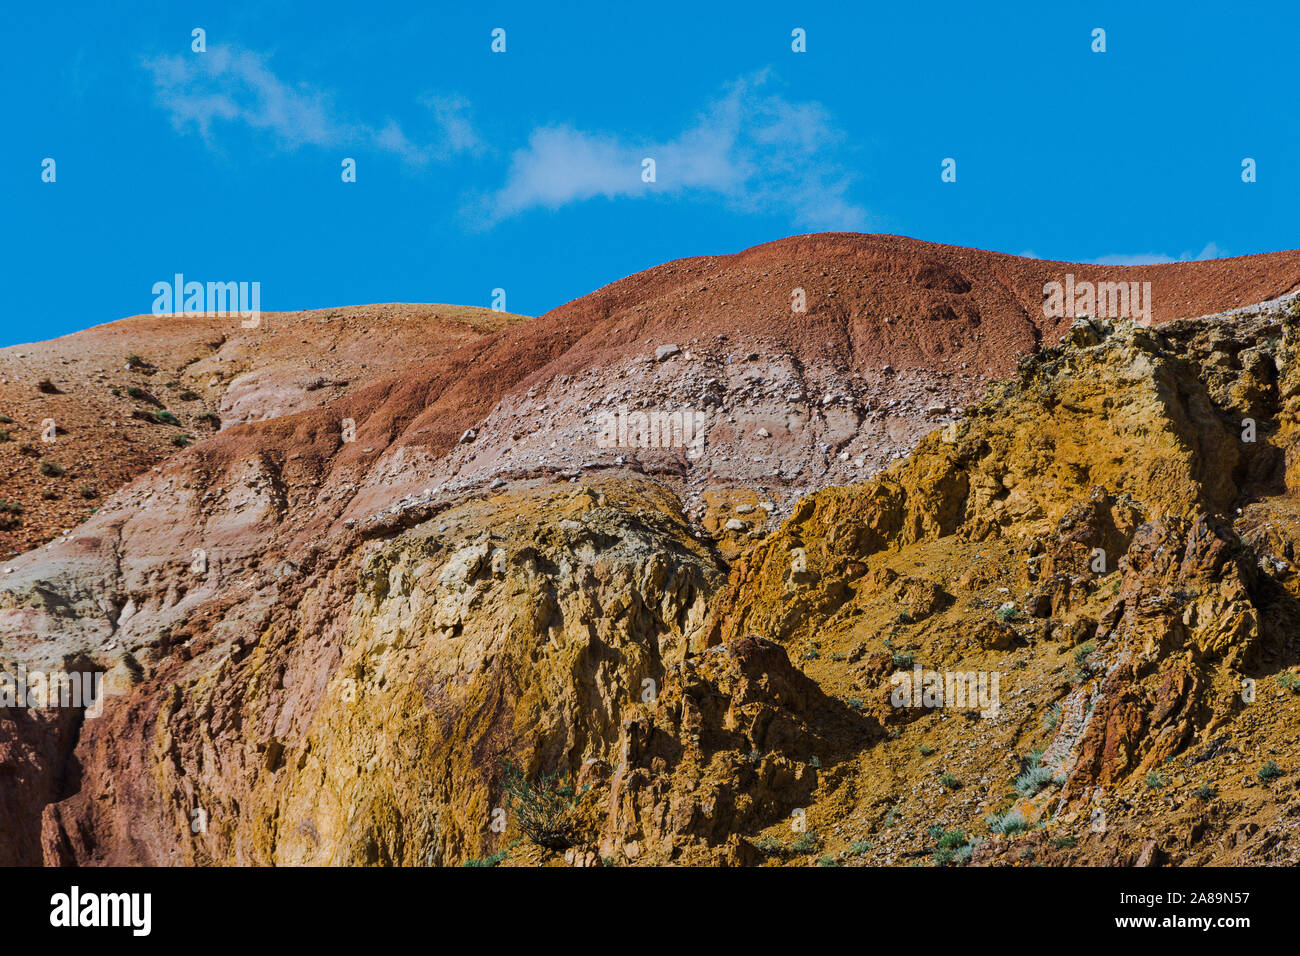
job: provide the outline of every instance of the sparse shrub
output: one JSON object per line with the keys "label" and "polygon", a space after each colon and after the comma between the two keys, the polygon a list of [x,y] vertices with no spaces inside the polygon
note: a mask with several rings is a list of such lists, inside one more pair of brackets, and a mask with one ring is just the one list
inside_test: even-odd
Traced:
{"label": "sparse shrub", "polygon": [[1274,760],[1270,759],[1262,766],[1258,772],[1258,778],[1264,782],[1268,782],[1279,777],[1283,774],[1283,770]]}
{"label": "sparse shrub", "polygon": [[912,653],[896,652],[892,654],[892,662],[894,666],[903,669],[908,669],[912,668],[916,660],[916,656]]}
{"label": "sparse shrub", "polygon": [[828,854],[822,856],[818,859],[817,864],[820,867],[838,867],[843,865],[836,857]]}
{"label": "sparse shrub", "polygon": [[1208,801],[1216,797],[1218,792],[1216,788],[1207,783],[1204,783],[1193,791],[1193,796],[1197,799],[1203,801]]}
{"label": "sparse shrub", "polygon": [[1006,836],[1011,836],[1025,832],[1030,828],[1023,813],[1018,809],[1013,809],[1002,815],[994,815],[986,818],[991,831]]}
{"label": "sparse shrub", "polygon": [[951,773],[945,772],[939,779],[939,783],[948,790],[959,790],[962,785],[959,779]]}
{"label": "sparse shrub", "polygon": [[1060,849],[1067,849],[1075,847],[1077,843],[1077,838],[1073,835],[1065,835],[1052,838],[1050,842],[1053,847]]}
{"label": "sparse shrub", "polygon": [[507,854],[507,850],[501,850],[496,853],[486,857],[468,859],[462,863],[462,867],[472,868],[487,867],[494,867],[504,860]]}
{"label": "sparse shrub", "polygon": [[920,754],[927,757],[932,755],[937,752],[937,748],[927,744],[920,744],[917,749]]}
{"label": "sparse shrub", "polygon": [[39,381],[37,387],[38,391],[44,394],[62,394],[61,390],[48,378]]}
{"label": "sparse shrub", "polygon": [[162,408],[164,404],[145,389],[135,386],[131,386],[126,389],[127,396],[135,400],[144,402],[155,407]]}
{"label": "sparse shrub", "polygon": [[752,844],[757,851],[767,856],[778,855],[784,851],[784,847],[779,841],[772,837],[762,837],[753,841]]}
{"label": "sparse shrub", "polygon": [[1074,649],[1074,659],[1076,666],[1073,679],[1076,684],[1080,684],[1087,680],[1091,674],[1092,666],[1089,659],[1096,650],[1095,642],[1088,641]]}
{"label": "sparse shrub", "polygon": [[860,840],[850,843],[849,852],[855,856],[860,856],[869,852],[871,846],[869,842],[864,840]]}
{"label": "sparse shrub", "polygon": [[61,477],[66,473],[66,469],[56,462],[47,459],[41,461],[39,465],[40,473],[48,477]]}
{"label": "sparse shrub", "polygon": [[13,441],[10,432],[7,430],[0,429],[0,443]]}
{"label": "sparse shrub", "polygon": [[846,704],[852,709],[856,711],[862,711],[865,705],[861,698],[851,697],[846,699]]}
{"label": "sparse shrub", "polygon": [[505,762],[503,786],[507,806],[513,808],[521,830],[536,845],[553,850],[564,849],[572,844],[576,827],[573,810],[576,800],[571,787],[557,774],[542,776],[535,785],[531,784],[514,765]]}
{"label": "sparse shrub", "polygon": [[982,842],[982,838],[970,838],[966,844],[955,849],[953,856],[953,862],[959,865],[965,865],[970,859],[976,846]]}
{"label": "sparse shrub", "polygon": [[1294,692],[1292,693],[1300,692],[1300,676],[1290,673],[1284,673],[1278,676],[1277,681],[1279,687]]}
{"label": "sparse shrub", "polygon": [[1059,725],[1062,714],[1061,704],[1057,703],[1051,706],[1046,712],[1042,720],[1042,728],[1049,733],[1054,733]]}
{"label": "sparse shrub", "polygon": [[171,444],[179,448],[184,448],[193,442],[195,436],[185,433],[179,433],[171,436],[170,440]]}
{"label": "sparse shrub", "polygon": [[21,516],[24,510],[21,504],[16,502],[0,501],[0,531],[10,531],[21,525]]}
{"label": "sparse shrub", "polygon": [[1155,771],[1150,771],[1145,779],[1146,786],[1151,789],[1159,789],[1165,786],[1165,781],[1161,774]]}
{"label": "sparse shrub", "polygon": [[1016,778],[1015,785],[1016,790],[1022,797],[1030,798],[1036,795],[1046,787],[1054,782],[1055,778],[1051,770],[1040,765],[1035,765],[1027,769]]}
{"label": "sparse shrub", "polygon": [[937,842],[932,852],[932,857],[937,865],[948,865],[954,863],[964,863],[969,859],[974,845],[963,831],[956,829],[948,831],[938,824],[932,826],[927,830],[929,837]]}
{"label": "sparse shrub", "polygon": [[182,401],[197,401],[202,397],[197,393],[189,389],[179,392],[178,399]]}
{"label": "sparse shrub", "polygon": [[1020,615],[1019,611],[1014,605],[1008,606],[1004,606],[999,608],[996,615],[999,621],[1005,624],[1008,624],[1019,619]]}
{"label": "sparse shrub", "polygon": [[815,852],[821,847],[821,839],[819,834],[815,831],[810,830],[803,833],[789,846],[792,853],[800,855],[810,854]]}
{"label": "sparse shrub", "polygon": [[9,417],[4,415],[0,415],[0,424],[13,424],[14,420]]}
{"label": "sparse shrub", "polygon": [[164,409],[154,414],[155,419],[160,423],[175,426],[179,426],[180,422],[173,413],[168,410]]}
{"label": "sparse shrub", "polygon": [[88,485],[81,486],[80,493],[81,497],[88,500],[97,498],[99,494],[98,490],[92,486]]}

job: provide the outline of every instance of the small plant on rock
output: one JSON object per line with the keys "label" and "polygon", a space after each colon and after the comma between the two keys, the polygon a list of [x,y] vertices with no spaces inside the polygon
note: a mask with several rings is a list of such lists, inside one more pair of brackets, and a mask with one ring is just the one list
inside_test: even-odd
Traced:
{"label": "small plant on rock", "polygon": [[576,828],[574,809],[576,801],[572,788],[558,773],[540,777],[536,785],[530,783],[518,769],[509,762],[505,764],[503,785],[507,806],[513,809],[521,830],[535,844],[547,849],[558,850],[572,845]]}
{"label": "small plant on rock", "polygon": [[1274,760],[1270,759],[1262,766],[1258,772],[1259,779],[1264,782],[1268,782],[1279,777],[1283,774],[1283,770]]}
{"label": "small plant on rock", "polygon": [[1011,836],[1026,832],[1030,827],[1023,813],[1018,809],[1014,809],[1002,815],[994,815],[986,818],[991,831],[1006,836]]}

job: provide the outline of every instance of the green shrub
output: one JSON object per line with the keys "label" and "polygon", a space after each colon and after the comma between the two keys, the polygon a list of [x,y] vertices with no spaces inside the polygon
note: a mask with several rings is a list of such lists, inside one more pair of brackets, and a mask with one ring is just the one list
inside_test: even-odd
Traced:
{"label": "green shrub", "polygon": [[948,790],[957,790],[962,786],[961,781],[951,773],[945,772],[939,779],[939,783]]}
{"label": "green shrub", "polygon": [[965,863],[970,857],[974,847],[979,842],[969,838],[963,831],[956,829],[950,831],[937,824],[931,826],[926,833],[937,843],[932,852],[932,858],[937,865],[948,865],[956,863]]}
{"label": "green shrub", "polygon": [[1007,836],[1011,836],[1025,832],[1029,829],[1029,825],[1023,813],[1018,809],[1013,809],[1005,814],[989,816],[986,820],[992,832]]}
{"label": "green shrub", "polygon": [[66,473],[66,469],[56,462],[49,460],[42,460],[39,465],[40,473],[48,477],[61,477]]}
{"label": "green shrub", "polygon": [[785,848],[779,841],[772,837],[762,837],[752,842],[755,849],[761,853],[769,856],[782,854]]}
{"label": "green shrub", "polygon": [[791,844],[790,849],[792,853],[802,855],[810,854],[817,851],[821,845],[821,839],[819,834],[815,831],[805,831]]}
{"label": "green shrub", "polygon": [[1057,703],[1051,706],[1046,712],[1042,720],[1042,728],[1049,733],[1054,733],[1059,725],[1062,714],[1061,704]]}
{"label": "green shrub", "polygon": [[1262,766],[1258,772],[1258,778],[1264,782],[1268,782],[1281,776],[1284,771],[1274,760],[1270,759]]}
{"label": "green shrub", "polygon": [[531,784],[517,768],[507,761],[504,766],[503,788],[507,807],[513,808],[521,830],[533,843],[546,849],[559,850],[572,845],[576,828],[574,810],[576,798],[569,783],[557,773],[540,777],[536,785]]}
{"label": "green shrub", "polygon": [[1015,782],[1015,790],[1022,796],[1028,798],[1033,797],[1056,780],[1051,770],[1040,765],[1030,767],[1018,776]]}
{"label": "green shrub", "polygon": [[20,503],[0,500],[0,531],[7,531],[15,529],[22,524],[21,517],[24,509]]}
{"label": "green shrub", "polygon": [[1157,771],[1150,771],[1145,779],[1146,786],[1151,789],[1161,789],[1165,784],[1165,780]]}

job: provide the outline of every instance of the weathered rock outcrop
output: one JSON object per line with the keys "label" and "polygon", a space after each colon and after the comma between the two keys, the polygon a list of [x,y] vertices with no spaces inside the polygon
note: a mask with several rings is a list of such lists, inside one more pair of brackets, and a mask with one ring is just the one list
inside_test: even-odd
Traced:
{"label": "weathered rock outcrop", "polygon": [[[487,340],[457,352],[427,377],[390,377],[313,409],[231,429],[126,487],[83,527],[39,554],[17,559],[0,595],[0,660],[5,665],[102,671],[108,693],[102,718],[54,708],[0,711],[0,863],[458,864],[462,862],[747,864],[780,861],[902,863],[937,849],[937,862],[1296,862],[1300,853],[1287,828],[1300,807],[1291,755],[1300,737],[1300,616],[1295,493],[1299,316],[1276,309],[1152,326],[1082,319],[902,458],[868,481],[800,493],[792,479],[750,488],[734,460],[706,493],[693,488],[709,460],[684,462],[676,452],[584,467],[488,467],[539,394],[554,402],[584,374],[564,365],[590,329],[636,328],[636,306],[615,290],[603,307],[574,305],[547,326],[510,332],[532,364],[517,364]],[[976,291],[962,270],[907,273],[926,285],[919,307]],[[727,359],[716,347],[687,340],[655,365]],[[846,404],[832,398],[803,432],[822,441]],[[845,473],[842,458],[820,449],[816,484]],[[529,809],[556,817],[543,842],[533,835]],[[471,416],[456,405],[468,382],[483,386]],[[798,363],[830,375],[833,354]],[[657,275],[666,290],[687,280]]]}

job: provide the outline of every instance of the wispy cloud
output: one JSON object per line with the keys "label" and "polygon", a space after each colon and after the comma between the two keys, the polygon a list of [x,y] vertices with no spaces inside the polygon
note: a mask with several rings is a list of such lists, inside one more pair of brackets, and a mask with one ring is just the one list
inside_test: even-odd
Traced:
{"label": "wispy cloud", "polygon": [[169,113],[173,126],[181,132],[193,128],[209,143],[215,145],[221,124],[241,125],[268,134],[279,148],[291,150],[304,146],[335,147],[364,144],[415,165],[445,160],[461,152],[479,153],[483,147],[471,122],[469,102],[457,96],[426,96],[421,102],[427,110],[431,137],[425,142],[414,142],[397,122],[390,119],[377,127],[347,119],[336,109],[331,92],[303,83],[287,83],[273,72],[263,54],[235,46],[217,46],[204,53],[145,58],[142,65],[152,76],[156,100]]}
{"label": "wispy cloud", "polygon": [[[568,204],[596,198],[636,198],[666,195],[712,197],[739,211],[784,214],[800,226],[817,229],[859,229],[867,222],[867,212],[848,198],[851,176],[841,156],[843,138],[825,109],[816,102],[792,102],[770,90],[771,78],[766,71],[732,83],[675,137],[660,141],[630,141],[614,134],[559,125],[534,128],[525,147],[513,155],[504,183],[474,210],[488,225],[535,208],[554,210]],[[646,157],[655,160],[656,182],[642,182],[642,162]]]}
{"label": "wispy cloud", "polygon": [[1225,257],[1229,254],[1215,243],[1211,241],[1198,253],[1185,252],[1177,257],[1157,253],[1135,254],[1114,254],[1091,260],[1092,263],[1102,265],[1116,265],[1120,266],[1161,264],[1177,262],[1196,261]]}

